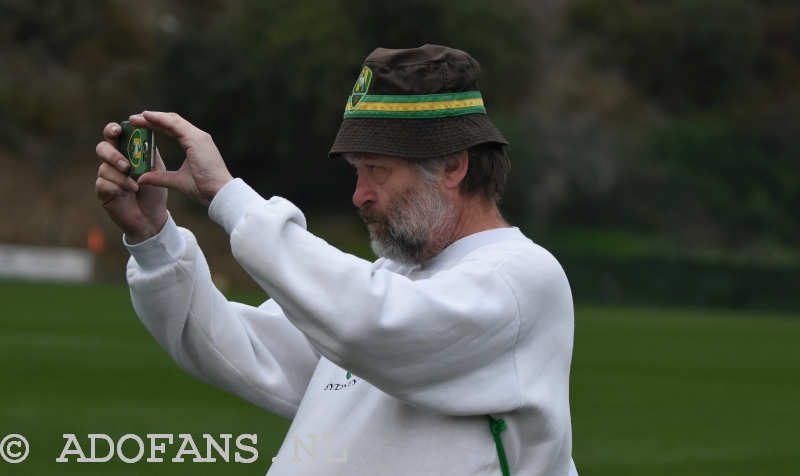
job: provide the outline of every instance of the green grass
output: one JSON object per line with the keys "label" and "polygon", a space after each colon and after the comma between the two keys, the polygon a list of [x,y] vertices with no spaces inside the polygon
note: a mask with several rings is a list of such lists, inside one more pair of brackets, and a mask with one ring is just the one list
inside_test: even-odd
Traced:
{"label": "green grass", "polygon": [[[88,474],[118,475],[127,474],[179,475],[184,474],[264,475],[288,428],[289,422],[186,376],[142,327],[132,310],[125,286],[69,286],[0,282],[0,437],[14,432],[27,436],[32,448],[27,460],[15,466],[0,460],[1,475]],[[670,475],[688,476],[741,475],[795,475],[800,464],[800,317],[714,311],[657,310],[637,308],[579,306],[576,312],[576,342],[571,391],[575,457],[581,476]],[[258,434],[259,460],[255,463],[139,463],[127,465],[116,459],[104,464],[54,462],[64,447],[63,433],[75,433],[88,453],[88,433],[105,433],[115,439],[130,432],[146,440],[147,433],[191,433],[203,453],[205,449],[204,433]],[[257,294],[241,294],[232,299],[257,304],[264,297]],[[179,438],[163,456],[168,459],[178,452]]]}
{"label": "green grass", "polygon": [[571,384],[575,459],[582,476],[601,475],[704,475],[797,475],[800,464],[800,316],[780,316],[749,313],[578,307],[576,314],[576,341]]}
{"label": "green grass", "polygon": [[[86,474],[119,475],[178,475],[187,474],[264,475],[288,429],[288,422],[239,399],[195,380],[183,373],[145,330],[133,312],[127,288],[120,286],[65,286],[0,282],[0,437],[13,433],[24,435],[32,446],[25,462],[13,465],[0,460],[0,475]],[[170,462],[181,444],[180,433],[190,433],[201,452],[205,453],[203,434],[258,434],[259,459],[253,464]],[[75,463],[55,463],[65,444],[64,433],[76,433],[85,453],[89,451],[87,434],[106,433],[115,440],[128,433],[139,435],[145,442],[145,457],[137,464],[126,464],[115,458],[109,463]],[[164,463],[147,463],[149,448],[148,433],[167,433],[175,435],[174,445],[167,447]],[[136,443],[130,442],[124,447],[132,458],[137,450]],[[236,296],[241,301],[259,301],[258,295]],[[97,454],[104,455],[108,448],[101,441]]]}

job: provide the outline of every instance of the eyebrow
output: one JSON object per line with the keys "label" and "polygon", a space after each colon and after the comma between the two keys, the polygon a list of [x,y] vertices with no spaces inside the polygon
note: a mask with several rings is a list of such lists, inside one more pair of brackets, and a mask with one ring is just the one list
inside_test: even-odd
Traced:
{"label": "eyebrow", "polygon": [[348,157],[345,157],[345,159],[350,165],[355,167],[354,161],[355,162],[361,162],[368,159],[361,154],[356,154],[358,153],[354,154],[352,154]]}

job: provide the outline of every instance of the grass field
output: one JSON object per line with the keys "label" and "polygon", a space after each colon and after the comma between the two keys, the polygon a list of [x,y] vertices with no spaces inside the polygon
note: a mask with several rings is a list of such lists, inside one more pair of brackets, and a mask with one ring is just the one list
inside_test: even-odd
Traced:
{"label": "grass field", "polygon": [[[69,286],[0,282],[0,437],[13,433],[23,434],[31,444],[30,456],[18,465],[0,460],[1,475],[90,474],[116,475],[165,474],[264,475],[289,426],[286,421],[186,376],[145,331],[132,311],[125,286]],[[571,386],[575,459],[581,476],[670,475],[800,475],[800,317],[713,311],[660,310],[579,306],[576,313],[576,344]],[[257,434],[259,457],[256,463],[174,463],[168,460],[177,452],[181,433],[191,433],[201,452],[205,453],[203,434]],[[116,440],[126,434],[137,434],[145,441],[145,458],[133,465],[116,459],[103,463],[57,463],[68,432],[77,435],[84,451],[89,453],[87,434],[103,433]],[[165,463],[147,463],[150,433],[172,433],[177,440],[166,448]],[[263,297],[256,294],[241,294],[232,299],[257,304]],[[130,457],[136,453],[136,445],[129,441],[124,448]],[[104,455],[108,448],[101,441],[98,452]]]}
{"label": "grass field", "polygon": [[717,311],[685,311],[578,307],[576,314],[576,345],[572,370],[571,396],[574,438],[574,456],[582,476],[603,475],[689,476],[800,475],[800,317]]}

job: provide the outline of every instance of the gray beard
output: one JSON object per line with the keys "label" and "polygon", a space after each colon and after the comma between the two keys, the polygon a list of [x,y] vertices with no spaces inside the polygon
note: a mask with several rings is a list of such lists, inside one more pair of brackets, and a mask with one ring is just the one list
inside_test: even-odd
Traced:
{"label": "gray beard", "polygon": [[442,197],[436,183],[430,183],[423,180],[420,186],[386,204],[386,213],[377,213],[367,209],[359,209],[359,214],[366,223],[369,231],[371,248],[376,255],[407,266],[416,266],[434,257],[450,244],[455,225],[456,205]]}

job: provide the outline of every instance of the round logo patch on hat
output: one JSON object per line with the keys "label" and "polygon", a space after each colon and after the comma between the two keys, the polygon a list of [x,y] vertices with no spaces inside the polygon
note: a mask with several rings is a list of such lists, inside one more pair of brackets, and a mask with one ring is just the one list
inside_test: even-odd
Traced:
{"label": "round logo patch on hat", "polygon": [[350,101],[351,108],[355,108],[364,95],[366,95],[372,80],[373,74],[372,70],[368,66],[364,66],[354,86]]}

